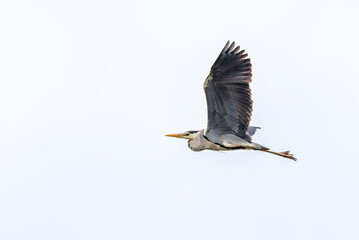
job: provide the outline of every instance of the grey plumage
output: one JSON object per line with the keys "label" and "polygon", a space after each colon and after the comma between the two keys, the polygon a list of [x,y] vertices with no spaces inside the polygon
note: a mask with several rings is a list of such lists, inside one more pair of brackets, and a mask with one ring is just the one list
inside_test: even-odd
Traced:
{"label": "grey plumage", "polygon": [[224,150],[249,149],[263,151],[295,160],[294,156],[287,151],[278,153],[270,151],[268,148],[253,142],[251,138],[259,127],[249,126],[252,113],[252,104],[250,84],[252,75],[252,66],[250,60],[244,50],[240,50],[239,46],[235,47],[235,43],[228,41],[212,66],[210,72],[203,85],[206,96],[207,104],[207,116],[208,114],[207,128],[199,131],[189,131],[178,134],[169,134],[165,136],[188,139],[188,146],[192,151],[213,150],[217,151]]}
{"label": "grey plumage", "polygon": [[217,135],[232,134],[250,141],[251,139],[247,132],[251,117],[252,109],[251,91],[249,85],[252,76],[250,59],[244,54],[244,50],[239,52],[239,46],[233,50],[234,46],[234,41],[230,46],[228,41],[227,43],[212,66],[210,73],[205,82],[204,87],[207,101],[208,121],[205,135],[210,139]]}

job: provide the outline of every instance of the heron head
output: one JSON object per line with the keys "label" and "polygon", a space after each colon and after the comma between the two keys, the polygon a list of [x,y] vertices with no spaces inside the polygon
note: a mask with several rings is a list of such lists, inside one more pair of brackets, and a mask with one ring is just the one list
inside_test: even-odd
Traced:
{"label": "heron head", "polygon": [[185,139],[191,140],[195,139],[196,134],[200,131],[185,131],[187,132],[176,134],[168,134],[164,136],[173,137]]}

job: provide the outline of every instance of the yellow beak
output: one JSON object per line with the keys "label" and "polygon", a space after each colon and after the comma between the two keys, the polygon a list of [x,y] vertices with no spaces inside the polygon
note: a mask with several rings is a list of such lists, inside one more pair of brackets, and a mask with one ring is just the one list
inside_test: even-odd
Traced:
{"label": "yellow beak", "polygon": [[164,136],[170,137],[183,138],[183,134],[168,134]]}

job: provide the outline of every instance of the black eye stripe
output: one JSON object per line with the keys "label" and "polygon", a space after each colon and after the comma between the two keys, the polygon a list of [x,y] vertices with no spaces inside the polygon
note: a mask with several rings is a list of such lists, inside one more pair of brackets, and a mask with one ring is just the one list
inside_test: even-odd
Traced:
{"label": "black eye stripe", "polygon": [[197,133],[199,131],[188,131],[189,134]]}

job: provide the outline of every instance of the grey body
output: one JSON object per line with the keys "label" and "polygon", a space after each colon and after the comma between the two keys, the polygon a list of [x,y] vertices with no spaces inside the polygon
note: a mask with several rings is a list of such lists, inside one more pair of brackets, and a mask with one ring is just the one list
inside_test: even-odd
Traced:
{"label": "grey body", "polygon": [[243,50],[239,52],[239,47],[235,48],[234,41],[230,46],[228,42],[220,54],[211,68],[210,74],[206,79],[203,85],[206,95],[208,115],[207,128],[198,132],[194,139],[189,141],[188,145],[192,150],[197,151],[206,149],[215,150],[252,149],[268,149],[259,145],[251,142],[251,137],[255,131],[256,127],[249,127],[252,109],[251,91],[249,85],[251,81],[251,64],[249,59]]}
{"label": "grey body", "polygon": [[229,40],[210,69],[210,72],[203,85],[206,96],[207,104],[207,125],[206,129],[195,131],[189,131],[179,134],[170,134],[166,136],[188,139],[188,147],[194,151],[211,150],[218,151],[225,150],[248,149],[264,151],[270,153],[295,160],[295,158],[288,151],[280,153],[269,151],[269,149],[259,144],[252,142],[252,138],[258,127],[249,126],[252,113],[252,107],[251,90],[249,85],[252,80],[252,66],[247,54],[237,46],[236,49],[233,41],[231,45]]}
{"label": "grey body", "polygon": [[[231,150],[238,149],[247,149],[264,150],[269,149],[265,147],[253,142],[249,142],[235,135],[231,134],[227,134],[219,136],[214,136],[214,138],[210,139],[209,136],[205,135],[205,130],[199,130],[192,139],[188,140],[188,146],[191,150],[196,151],[208,150],[221,151]],[[255,128],[254,126],[250,128]]]}

